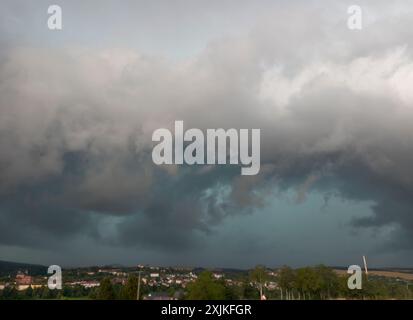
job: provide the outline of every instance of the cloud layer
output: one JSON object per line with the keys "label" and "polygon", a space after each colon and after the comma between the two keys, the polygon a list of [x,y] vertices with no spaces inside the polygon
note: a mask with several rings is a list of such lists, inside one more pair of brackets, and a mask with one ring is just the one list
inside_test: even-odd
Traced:
{"label": "cloud layer", "polygon": [[[321,10],[319,1],[308,5],[294,6],[287,12],[278,9],[258,15],[259,20],[252,29],[239,35],[217,37],[198,53],[178,60],[162,55],[147,54],[125,46],[114,48],[108,42],[104,47],[9,45],[0,51],[0,244],[39,248],[51,248],[74,237],[86,237],[111,246],[142,246],[163,251],[181,251],[194,246],[201,246],[194,234],[210,234],[226,217],[249,213],[266,206],[271,198],[286,190],[296,189],[298,202],[305,202],[307,193],[315,191],[357,201],[370,201],[375,215],[354,220],[354,226],[365,227],[394,225],[396,231],[390,242],[392,248],[413,249],[413,172],[410,167],[413,160],[413,90],[413,69],[411,11],[387,11],[383,1],[367,16],[365,29],[356,33],[346,29],[345,8],[337,4],[327,10]],[[240,176],[238,168],[223,166],[200,167],[156,166],[151,161],[151,132],[160,127],[172,128],[175,120],[184,120],[186,128],[261,128],[261,172],[255,177]],[[404,8],[405,2],[399,2],[393,8]],[[340,12],[340,20],[331,18]]]}

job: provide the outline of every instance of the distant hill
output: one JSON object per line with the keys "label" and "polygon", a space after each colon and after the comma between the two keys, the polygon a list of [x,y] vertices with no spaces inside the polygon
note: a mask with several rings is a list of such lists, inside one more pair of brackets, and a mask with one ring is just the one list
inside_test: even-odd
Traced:
{"label": "distant hill", "polygon": [[45,266],[32,264],[22,263],[4,261],[0,261],[0,276],[3,276],[14,275],[19,271],[28,271],[29,275],[34,275],[32,276],[41,275],[46,275],[47,273],[47,267]]}

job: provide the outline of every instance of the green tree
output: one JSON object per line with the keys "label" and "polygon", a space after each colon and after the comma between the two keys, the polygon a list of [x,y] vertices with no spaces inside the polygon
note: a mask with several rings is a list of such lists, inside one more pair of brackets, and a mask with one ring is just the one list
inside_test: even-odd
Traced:
{"label": "green tree", "polygon": [[31,286],[30,286],[26,289],[24,294],[26,299],[32,299],[33,295],[33,290]]}
{"label": "green tree", "polygon": [[263,294],[263,286],[264,286],[267,279],[268,279],[268,275],[265,267],[261,265],[257,265],[250,273],[250,278],[252,282],[256,284],[259,290],[260,296],[260,298]]}
{"label": "green tree", "polygon": [[281,294],[281,299],[288,299],[289,296],[295,287],[296,285],[296,275],[295,271],[288,266],[284,266],[279,270],[278,275],[278,284],[280,288]]}
{"label": "green tree", "polygon": [[317,265],[314,269],[316,273],[319,286],[319,293],[320,299],[328,299],[332,297],[336,297],[339,292],[339,283],[338,285],[339,280],[337,274],[330,268],[326,266],[322,265]]}
{"label": "green tree", "polygon": [[97,295],[97,299],[100,300],[115,300],[116,298],[115,291],[111,282],[109,278],[104,278],[100,283],[100,284]]}
{"label": "green tree", "polygon": [[41,297],[39,298],[44,299],[51,299],[52,297],[52,295],[50,289],[47,287],[43,287],[42,294],[41,292]]}
{"label": "green tree", "polygon": [[19,298],[18,292],[16,288],[11,286],[7,286],[2,290],[0,291],[1,295],[1,299],[6,300],[14,300]]}
{"label": "green tree", "polygon": [[296,287],[301,293],[304,298],[312,299],[319,295],[320,290],[322,285],[322,282],[320,277],[317,273],[314,268],[308,267],[304,267],[306,268],[301,268],[297,270],[296,281]]}
{"label": "green tree", "polygon": [[226,298],[227,291],[224,285],[220,282],[214,279],[212,273],[208,271],[203,271],[198,277],[196,281],[188,285],[188,293],[186,297],[189,300],[222,300]]}
{"label": "green tree", "polygon": [[220,280],[219,282],[225,289],[225,300],[236,300],[240,298],[240,294],[238,290],[233,286],[227,285],[224,280]]}
{"label": "green tree", "polygon": [[91,288],[88,295],[88,298],[93,300],[97,299],[99,290],[98,288],[94,287],[95,288]]}
{"label": "green tree", "polygon": [[242,288],[242,295],[244,299],[253,300],[260,299],[259,294],[259,292],[248,282],[250,281],[245,281],[245,282]]}
{"label": "green tree", "polygon": [[137,300],[137,295],[138,283],[139,279],[135,275],[131,275],[128,279],[126,284],[122,287],[121,292],[121,299],[126,300]]}

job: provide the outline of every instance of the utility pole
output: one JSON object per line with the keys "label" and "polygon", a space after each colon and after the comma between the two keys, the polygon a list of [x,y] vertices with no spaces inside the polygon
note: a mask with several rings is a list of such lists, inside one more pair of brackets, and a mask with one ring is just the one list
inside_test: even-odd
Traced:
{"label": "utility pole", "polygon": [[141,271],[139,271],[138,280],[137,295],[137,300],[140,300],[140,289],[141,275]]}
{"label": "utility pole", "polygon": [[365,267],[366,280],[368,280],[368,271],[366,258],[363,254],[364,269]]}

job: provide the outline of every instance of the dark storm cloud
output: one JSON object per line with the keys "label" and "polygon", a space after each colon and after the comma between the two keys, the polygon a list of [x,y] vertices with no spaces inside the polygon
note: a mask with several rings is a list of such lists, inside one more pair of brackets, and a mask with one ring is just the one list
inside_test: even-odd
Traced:
{"label": "dark storm cloud", "polygon": [[[293,6],[289,12],[270,11],[248,34],[211,41],[202,52],[182,61],[171,61],[166,57],[144,54],[134,49],[103,49],[79,47],[49,48],[10,46],[1,50],[0,65],[0,221],[0,244],[49,247],[57,242],[80,235],[113,245],[142,246],[164,250],[201,246],[196,235],[213,233],[215,227],[228,216],[247,213],[266,205],[266,200],[279,192],[292,188],[297,189],[297,202],[303,202],[311,189],[318,189],[327,194],[333,192],[347,199],[373,202],[374,217],[354,221],[357,226],[398,225],[404,237],[396,240],[402,246],[409,245],[413,223],[412,207],[413,175],[410,166],[413,159],[412,143],[413,97],[411,90],[413,80],[412,31],[409,13],[397,13],[397,22],[383,14],[383,3],[379,2],[378,16],[360,33],[351,33],[345,27],[345,14],[340,16],[339,24],[316,6],[305,6],[299,10]],[[152,131],[162,127],[171,128],[174,120],[184,120],[185,128],[261,128],[262,171],[256,177],[240,177],[238,167],[157,167],[151,161]],[[120,219],[112,225],[113,233],[105,233],[98,225],[108,217]],[[330,10],[345,13],[345,8],[337,4]]]}
{"label": "dark storm cloud", "polygon": [[93,218],[75,208],[66,207],[55,204],[47,199],[41,199],[42,195],[21,191],[18,195],[5,198],[1,197],[0,220],[0,240],[1,244],[10,245],[15,245],[34,248],[43,247],[58,249],[62,242],[71,238],[72,236],[81,234],[86,232],[92,235],[96,234]]}

